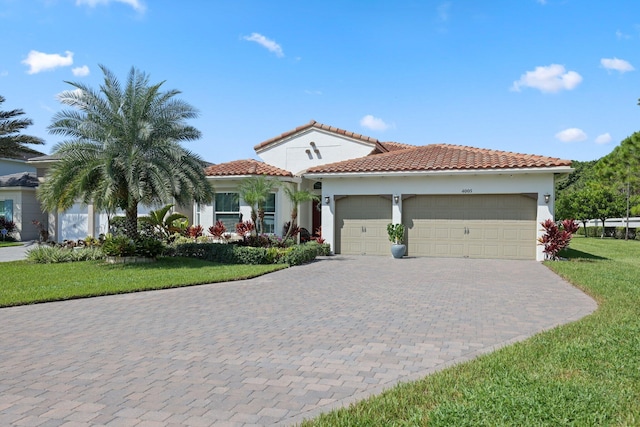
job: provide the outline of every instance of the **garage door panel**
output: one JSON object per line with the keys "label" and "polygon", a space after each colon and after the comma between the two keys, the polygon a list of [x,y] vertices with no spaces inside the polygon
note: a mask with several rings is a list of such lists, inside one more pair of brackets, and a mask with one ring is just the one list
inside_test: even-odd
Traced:
{"label": "garage door panel", "polygon": [[386,230],[387,224],[391,222],[391,202],[390,197],[370,196],[349,196],[336,200],[336,253],[349,254],[365,254],[386,255],[390,254],[390,246]]}
{"label": "garage door panel", "polygon": [[489,195],[439,196],[416,196],[404,201],[403,206],[404,223],[408,226],[407,238],[408,254],[414,256],[443,256],[458,257],[535,259],[537,201],[533,198],[521,195]]}

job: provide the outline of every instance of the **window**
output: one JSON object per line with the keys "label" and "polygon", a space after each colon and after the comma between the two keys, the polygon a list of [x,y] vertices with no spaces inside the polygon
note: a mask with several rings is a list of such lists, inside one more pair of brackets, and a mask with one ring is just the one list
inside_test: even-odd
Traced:
{"label": "window", "polygon": [[228,231],[235,231],[235,226],[239,221],[239,199],[237,193],[215,193],[215,221],[222,221]]}
{"label": "window", "polygon": [[5,201],[0,201],[0,216],[5,218],[6,221],[13,221],[13,201],[11,200],[3,200]]}
{"label": "window", "polygon": [[275,205],[276,205],[275,201],[276,197],[275,193],[271,193],[268,197],[265,203],[264,208],[264,228],[263,232],[273,234],[275,233]]}

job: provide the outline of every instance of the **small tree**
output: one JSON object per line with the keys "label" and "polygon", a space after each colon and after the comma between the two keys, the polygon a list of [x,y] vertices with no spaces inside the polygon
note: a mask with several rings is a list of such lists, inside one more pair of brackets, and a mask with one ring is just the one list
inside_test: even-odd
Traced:
{"label": "small tree", "polygon": [[251,208],[251,218],[256,226],[256,234],[263,234],[264,226],[264,216],[265,214],[264,207],[271,192],[281,184],[277,179],[271,178],[265,175],[260,175],[246,178],[242,181],[238,187],[239,195]]}
{"label": "small tree", "polygon": [[563,192],[556,202],[556,208],[555,217],[561,219],[574,219],[582,223],[585,233],[586,238],[588,235],[586,225],[589,220],[597,217],[597,213],[591,199],[590,189],[587,187],[575,191],[567,192]]}
{"label": "small tree", "polygon": [[288,187],[284,187],[284,191],[287,196],[292,204],[291,218],[288,229],[284,237],[285,241],[288,238],[293,236],[293,232],[296,226],[296,222],[298,214],[298,206],[303,203],[308,202],[315,201],[319,200],[319,196],[310,192],[309,190],[297,190],[287,186]]}
{"label": "small tree", "polygon": [[592,186],[589,191],[589,199],[594,211],[594,217],[599,219],[602,223],[602,231],[601,238],[604,238],[605,228],[605,222],[607,218],[623,217],[625,210],[625,200],[624,195],[608,187],[600,186]]}

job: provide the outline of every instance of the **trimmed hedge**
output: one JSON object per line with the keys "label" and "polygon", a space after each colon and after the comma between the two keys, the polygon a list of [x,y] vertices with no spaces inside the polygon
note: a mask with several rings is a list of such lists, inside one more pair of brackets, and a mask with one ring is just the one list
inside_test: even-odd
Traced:
{"label": "trimmed hedge", "polygon": [[168,255],[175,256],[179,256],[196,258],[208,261],[229,264],[253,264],[251,265],[281,263],[288,264],[292,266],[307,263],[313,261],[318,254],[317,244],[313,245],[306,244],[298,245],[287,248],[270,248],[242,246],[232,244],[216,243],[183,243],[174,245]]}
{"label": "trimmed hedge", "polygon": [[[619,239],[625,239],[626,227],[604,227],[604,237]],[[601,237],[603,233],[603,227],[599,226],[588,226],[586,230],[587,237]],[[630,227],[629,232],[628,238],[634,240],[632,239],[640,240],[640,233],[636,232],[636,228]],[[585,231],[584,227],[580,226],[579,231],[575,234],[585,236]]]}

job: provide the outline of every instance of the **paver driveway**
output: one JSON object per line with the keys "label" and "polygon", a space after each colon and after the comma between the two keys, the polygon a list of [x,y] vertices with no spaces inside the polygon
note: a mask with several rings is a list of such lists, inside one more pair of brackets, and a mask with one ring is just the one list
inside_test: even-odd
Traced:
{"label": "paver driveway", "polygon": [[316,414],[378,392],[398,382],[416,378],[560,324],[583,317],[597,308],[595,302],[536,262],[422,258],[397,260],[385,257],[348,257],[336,256],[246,281],[1,309],[2,341],[0,347],[0,425],[58,426],[111,425],[123,426],[212,425],[289,425]]}

